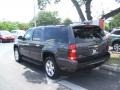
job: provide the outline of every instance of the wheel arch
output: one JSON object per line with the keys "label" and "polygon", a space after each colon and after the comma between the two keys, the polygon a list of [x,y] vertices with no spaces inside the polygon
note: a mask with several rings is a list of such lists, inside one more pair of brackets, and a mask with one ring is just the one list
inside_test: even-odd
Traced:
{"label": "wheel arch", "polygon": [[114,40],[112,43],[112,47],[114,44],[115,43],[120,43],[120,40],[118,39]]}
{"label": "wheel arch", "polygon": [[46,57],[50,56],[54,57],[54,60],[56,58],[55,53],[54,53],[50,51],[44,51],[42,54],[42,58],[44,63]]}

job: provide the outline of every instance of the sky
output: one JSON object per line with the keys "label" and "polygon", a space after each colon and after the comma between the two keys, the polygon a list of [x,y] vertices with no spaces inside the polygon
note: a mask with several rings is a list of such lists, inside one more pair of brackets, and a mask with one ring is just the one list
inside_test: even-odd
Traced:
{"label": "sky", "polygon": [[[17,21],[22,22],[29,22],[34,16],[34,0],[0,0],[0,20],[2,20]],[[80,20],[76,10],[74,6],[70,1],[71,0],[61,0],[61,2],[60,3],[55,5],[56,4],[47,5],[46,11],[58,11],[59,18],[60,16],[62,19],[69,18],[74,22],[78,22]],[[103,11],[104,9],[104,13],[106,13],[120,6],[120,4],[118,4],[114,1],[116,0],[93,0],[92,3],[91,7],[92,9],[92,13],[93,11],[92,16],[95,18],[93,19],[97,19],[99,18]],[[35,8],[36,16],[39,10],[37,8],[37,3],[36,1],[38,0],[35,0],[35,6],[36,10]],[[83,11],[85,11],[84,8],[84,6],[82,6]],[[85,12],[84,13],[85,15]]]}

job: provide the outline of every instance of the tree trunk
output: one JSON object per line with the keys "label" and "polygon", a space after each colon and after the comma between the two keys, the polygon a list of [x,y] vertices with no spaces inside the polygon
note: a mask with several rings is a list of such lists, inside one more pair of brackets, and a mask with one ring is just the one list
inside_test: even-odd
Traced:
{"label": "tree trunk", "polygon": [[85,18],[81,9],[80,6],[76,0],[71,0],[75,7],[81,20],[81,21],[85,21]]}
{"label": "tree trunk", "polygon": [[119,13],[120,13],[120,7],[108,13],[103,15],[101,18],[102,19],[107,19]]}
{"label": "tree trunk", "polygon": [[93,0],[86,0],[85,6],[86,10],[86,15],[88,20],[92,20],[91,11],[91,1]]}

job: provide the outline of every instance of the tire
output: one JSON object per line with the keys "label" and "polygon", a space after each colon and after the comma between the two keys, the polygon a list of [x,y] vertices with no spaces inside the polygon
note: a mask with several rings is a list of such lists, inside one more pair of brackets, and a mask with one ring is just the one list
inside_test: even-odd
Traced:
{"label": "tire", "polygon": [[45,69],[45,71],[48,77],[52,79],[55,79],[59,77],[59,73],[60,71],[55,61],[54,57],[50,56],[48,57],[46,57],[44,65]]}
{"label": "tire", "polygon": [[19,52],[19,50],[20,49],[16,48],[15,47],[14,52],[15,61],[20,62],[22,61],[21,56]]}
{"label": "tire", "polygon": [[120,43],[118,42],[117,42],[113,44],[113,50],[119,52],[120,50]]}

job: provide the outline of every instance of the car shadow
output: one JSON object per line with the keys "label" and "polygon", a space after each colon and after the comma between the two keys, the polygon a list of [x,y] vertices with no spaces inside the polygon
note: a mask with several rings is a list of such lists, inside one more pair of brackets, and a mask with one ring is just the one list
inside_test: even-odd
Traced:
{"label": "car shadow", "polygon": [[[25,61],[23,62],[19,63],[25,66],[24,70],[25,69],[24,73],[22,74],[25,78],[27,81],[28,82],[32,83],[33,84],[42,84],[40,85],[45,84],[47,87],[46,86],[46,90],[48,86],[49,87],[52,87],[50,86],[57,88],[54,90],[70,90],[70,89],[62,85],[57,83],[57,81],[61,80],[59,79],[55,79],[53,80],[49,78],[45,75],[44,67],[39,65],[35,65],[31,63]],[[49,90],[51,90],[50,88]]]}
{"label": "car shadow", "polygon": [[108,71],[97,69],[94,70],[90,72],[88,71],[89,72],[82,70],[84,71],[78,72],[76,72],[70,75],[69,76],[66,80],[67,81],[75,84],[79,86],[81,86],[89,90],[120,90],[120,73],[119,73]]}
{"label": "car shadow", "polygon": [[38,84],[43,83],[47,83],[45,72],[43,67],[38,65],[35,65],[31,63],[25,61],[23,62],[19,63],[25,66],[24,70],[25,69],[26,69],[24,73],[23,72],[23,76],[27,79],[28,82],[35,83],[40,83]]}
{"label": "car shadow", "polygon": [[[45,74],[45,72],[43,66],[39,66],[26,62],[24,62],[20,63],[26,67],[23,69],[26,69],[24,73],[23,74],[23,75],[27,80],[29,82],[36,84],[36,83],[39,84],[43,83],[47,85],[48,83],[52,82],[54,84],[59,81],[64,80],[79,86],[81,86],[86,89],[91,90],[119,90],[120,88],[120,73],[113,72],[109,71],[102,70],[100,69],[96,69],[92,71],[82,70],[72,73],[68,72],[64,72],[64,70],[61,75],[58,79],[54,80],[49,79]],[[59,88],[62,86],[57,87]],[[62,78],[65,77],[67,78]],[[59,90],[58,88],[57,90]]]}

